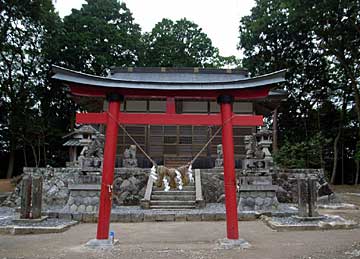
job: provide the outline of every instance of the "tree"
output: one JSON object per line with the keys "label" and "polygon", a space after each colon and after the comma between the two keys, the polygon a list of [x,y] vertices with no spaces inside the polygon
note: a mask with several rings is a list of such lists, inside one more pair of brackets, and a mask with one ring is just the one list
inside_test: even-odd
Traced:
{"label": "tree", "polygon": [[107,69],[113,66],[133,66],[138,64],[142,47],[140,26],[135,23],[131,13],[124,3],[120,3],[116,0],[87,0],[80,10],[73,9],[71,15],[64,17],[64,32],[61,52],[62,60],[61,64],[69,68],[80,71],[100,75],[106,75]]}
{"label": "tree", "polygon": [[7,174],[8,178],[12,176],[15,162],[16,150],[24,148],[24,141],[42,144],[43,138],[38,135],[33,139],[29,139],[31,135],[27,134],[33,127],[38,127],[33,124],[25,124],[31,118],[39,118],[38,100],[36,92],[39,87],[44,87],[45,80],[43,76],[47,74],[48,66],[44,61],[44,57],[41,50],[45,43],[48,26],[53,23],[56,16],[51,0],[18,1],[20,0],[9,1],[1,0],[0,5],[4,8],[0,13],[0,35],[1,39],[0,52],[0,87],[1,93],[0,100],[2,109],[1,118],[0,132],[5,144],[2,150],[9,152],[9,160]]}
{"label": "tree", "polygon": [[[274,1],[259,0],[250,15],[241,19],[240,28],[240,42],[239,47],[243,49],[245,54],[244,63],[252,73],[263,73],[282,68],[288,68],[286,88],[290,93],[288,100],[280,107],[279,127],[280,135],[282,142],[286,139],[293,144],[311,140],[311,137],[318,133],[335,141],[331,152],[330,146],[325,143],[320,147],[322,151],[322,164],[327,165],[325,159],[332,155],[337,162],[338,145],[346,122],[347,106],[353,102],[358,103],[359,96],[357,82],[359,55],[359,2],[343,0],[319,1],[274,0]],[[354,94],[347,98],[350,92]],[[334,160],[333,167],[337,166]],[[338,123],[338,127],[333,126]],[[302,123],[303,127],[299,127]]]}
{"label": "tree", "polygon": [[[145,34],[143,38],[145,46],[144,58],[142,61],[142,65],[158,67],[158,66],[167,67],[212,67],[217,66],[222,62],[227,63],[227,60],[220,58],[218,49],[213,46],[211,41],[198,25],[184,18],[175,22],[168,19],[164,19],[155,25],[151,32]],[[235,61],[228,58],[230,62]]]}

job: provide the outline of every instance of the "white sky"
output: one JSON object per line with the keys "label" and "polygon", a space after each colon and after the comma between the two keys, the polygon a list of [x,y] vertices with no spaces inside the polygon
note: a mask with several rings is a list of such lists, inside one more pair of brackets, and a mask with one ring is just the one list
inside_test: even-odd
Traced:
{"label": "white sky", "polygon": [[[163,18],[168,18],[173,20],[177,20],[185,17],[189,20],[194,22],[200,26],[213,42],[214,46],[219,48],[221,55],[225,56],[234,55],[241,58],[241,52],[236,49],[238,42],[239,30],[238,32],[239,22],[241,17],[250,14],[250,10],[255,4],[255,0],[225,0],[221,1],[215,0],[124,0],[127,6],[133,14],[134,19],[141,27],[143,31],[150,31],[154,26],[158,22]],[[71,13],[71,8],[80,9],[85,0],[56,0],[55,5],[61,17],[65,16]]]}

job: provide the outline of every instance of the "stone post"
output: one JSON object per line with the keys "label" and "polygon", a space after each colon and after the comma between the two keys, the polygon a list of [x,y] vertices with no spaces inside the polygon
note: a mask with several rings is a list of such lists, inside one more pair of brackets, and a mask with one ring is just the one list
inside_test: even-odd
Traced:
{"label": "stone post", "polygon": [[317,190],[317,185],[316,187],[317,179],[313,178],[308,178],[308,201],[309,217],[314,217],[318,216],[318,214],[316,210]]}
{"label": "stone post", "polygon": [[32,179],[32,188],[31,193],[32,199],[31,197],[32,205],[32,219],[36,219],[41,218],[42,198],[42,190],[43,180],[41,176],[33,176]]}
{"label": "stone post", "polygon": [[32,181],[31,177],[27,175],[25,175],[22,180],[21,189],[21,202],[20,215],[20,219],[29,219],[31,215],[31,197]]}
{"label": "stone post", "polygon": [[297,180],[298,190],[298,216],[301,217],[306,217],[308,216],[307,211],[307,200],[308,202],[307,194],[308,190],[307,189],[306,179],[302,178],[298,178]]}

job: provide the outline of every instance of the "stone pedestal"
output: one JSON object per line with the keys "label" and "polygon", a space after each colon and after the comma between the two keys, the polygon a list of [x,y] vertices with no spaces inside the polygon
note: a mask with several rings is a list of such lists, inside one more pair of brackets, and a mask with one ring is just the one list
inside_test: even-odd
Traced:
{"label": "stone pedestal", "polygon": [[95,213],[98,211],[100,192],[100,184],[73,184],[68,186],[68,188],[70,191],[70,195],[67,203],[64,208],[64,211],[68,211],[72,213]]}
{"label": "stone pedestal", "polygon": [[240,177],[239,196],[239,202],[238,209],[241,211],[266,211],[273,210],[277,208],[279,204],[276,195],[276,191],[278,187],[272,184],[271,177],[265,176],[250,176],[246,177]]}
{"label": "stone pedestal", "polygon": [[215,168],[222,168],[223,166],[223,159],[219,159],[219,158],[215,160]]}
{"label": "stone pedestal", "polygon": [[137,159],[132,159],[128,158],[130,159],[123,159],[123,167],[128,168],[134,168],[138,167],[138,164]]}

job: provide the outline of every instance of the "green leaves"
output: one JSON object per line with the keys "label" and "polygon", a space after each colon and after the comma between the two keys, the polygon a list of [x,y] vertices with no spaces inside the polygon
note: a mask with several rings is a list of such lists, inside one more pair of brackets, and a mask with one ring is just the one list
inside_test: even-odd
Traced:
{"label": "green leaves", "polygon": [[144,58],[141,65],[150,66],[177,67],[212,67],[218,62],[220,57],[218,49],[212,46],[212,42],[211,41],[198,25],[184,18],[175,22],[168,19],[163,19],[161,22],[157,23],[150,33],[145,33],[144,37],[143,37],[146,48],[144,54]]}
{"label": "green leaves", "polygon": [[103,1],[95,0],[88,0],[79,11],[73,10],[71,15],[64,17],[64,29],[61,50],[62,60],[62,64],[70,68],[84,72],[100,75],[106,75],[106,70],[112,66],[133,66],[138,64],[139,57],[142,47],[140,26],[135,23],[131,13],[124,3],[120,3],[115,0],[107,0]]}

